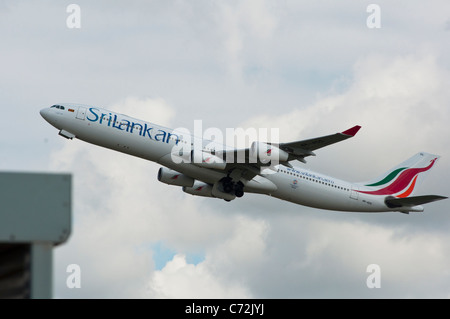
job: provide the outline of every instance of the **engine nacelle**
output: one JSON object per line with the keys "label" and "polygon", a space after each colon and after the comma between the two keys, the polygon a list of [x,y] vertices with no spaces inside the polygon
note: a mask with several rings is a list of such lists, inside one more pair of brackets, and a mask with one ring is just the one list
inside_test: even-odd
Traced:
{"label": "engine nacelle", "polygon": [[219,181],[214,184],[212,188],[212,194],[214,197],[223,199],[227,201],[230,201],[236,198],[236,195],[233,193],[227,193],[223,191],[223,186],[221,182]]}
{"label": "engine nacelle", "polygon": [[198,196],[209,197],[213,197],[212,192],[212,186],[206,183],[199,181],[195,180],[194,184],[190,187],[183,187],[183,191],[189,194]]}
{"label": "engine nacelle", "polygon": [[171,185],[181,186],[188,187],[192,187],[194,184],[194,179],[179,172],[163,167],[161,167],[158,172],[158,180],[161,182]]}
{"label": "engine nacelle", "polygon": [[280,162],[286,162],[289,157],[289,153],[286,152],[273,145],[266,144],[266,143],[254,141],[252,144],[250,152],[251,159],[258,159],[261,163],[266,164],[271,161],[279,163]]}
{"label": "engine nacelle", "polygon": [[211,197],[223,199],[229,201],[235,199],[236,197],[234,194],[222,192],[224,191],[220,189],[221,185],[220,182],[216,182],[212,187],[210,184],[195,180],[193,187],[183,187],[183,191],[189,194],[199,196],[207,197]]}
{"label": "engine nacelle", "polygon": [[211,154],[211,153],[200,151],[202,152],[198,152],[192,151],[192,156],[191,160],[194,165],[201,167],[209,168],[214,169],[224,170],[226,166],[226,162],[223,159]]}

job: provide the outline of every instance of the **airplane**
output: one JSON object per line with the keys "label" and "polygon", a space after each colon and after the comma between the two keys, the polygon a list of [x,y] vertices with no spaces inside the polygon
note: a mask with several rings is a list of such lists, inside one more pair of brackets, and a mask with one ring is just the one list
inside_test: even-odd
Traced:
{"label": "airplane", "polygon": [[357,125],[341,132],[325,136],[287,143],[253,142],[250,147],[239,149],[193,135],[188,132],[168,128],[95,106],[68,103],[64,103],[41,109],[40,114],[45,120],[59,130],[59,135],[68,139],[76,138],[89,143],[135,156],[161,164],[157,177],[160,182],[181,187],[184,192],[192,195],[222,199],[229,201],[242,197],[246,193],[263,194],[294,203],[319,209],[350,212],[424,212],[424,204],[448,198],[440,195],[428,195],[412,196],[419,183],[437,162],[439,156],[424,152],[420,152],[375,179],[365,182],[348,182],[300,167],[294,167],[290,162],[295,160],[306,163],[305,157],[317,155],[313,151],[354,137],[361,127]]}

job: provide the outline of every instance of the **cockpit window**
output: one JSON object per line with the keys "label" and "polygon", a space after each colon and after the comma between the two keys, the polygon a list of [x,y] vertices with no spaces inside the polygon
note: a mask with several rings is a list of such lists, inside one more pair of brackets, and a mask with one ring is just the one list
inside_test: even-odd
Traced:
{"label": "cockpit window", "polygon": [[51,106],[51,108],[55,108],[63,110],[65,109],[65,107],[60,105],[55,105]]}

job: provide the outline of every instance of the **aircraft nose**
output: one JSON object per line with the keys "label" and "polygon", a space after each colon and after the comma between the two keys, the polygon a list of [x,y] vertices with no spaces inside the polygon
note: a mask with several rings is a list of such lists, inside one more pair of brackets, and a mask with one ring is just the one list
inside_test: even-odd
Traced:
{"label": "aircraft nose", "polygon": [[47,108],[42,109],[40,111],[40,115],[45,119],[47,119],[49,113],[49,109]]}
{"label": "aircraft nose", "polygon": [[41,110],[40,111],[40,115],[49,123],[51,124],[55,121],[54,116],[52,116],[52,112],[51,112],[50,108],[45,108]]}

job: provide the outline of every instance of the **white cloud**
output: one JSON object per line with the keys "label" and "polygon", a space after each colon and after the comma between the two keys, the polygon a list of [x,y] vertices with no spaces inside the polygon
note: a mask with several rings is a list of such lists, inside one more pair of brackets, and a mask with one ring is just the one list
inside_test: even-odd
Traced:
{"label": "white cloud", "polygon": [[[0,35],[5,48],[1,81],[4,87],[2,98],[9,107],[2,123],[6,131],[5,142],[20,146],[21,153],[5,152],[11,162],[18,158],[28,161],[41,151],[30,137],[45,129],[52,134],[45,152],[64,143],[40,169],[73,172],[73,232],[68,243],[55,249],[55,297],[288,297],[449,297],[447,203],[430,204],[423,215],[354,215],[314,210],[259,195],[248,195],[231,203],[186,195],[178,188],[159,183],[155,178],[159,165],[77,141],[62,140],[39,116],[36,108],[54,100],[94,103],[159,124],[178,127],[202,116],[209,119],[209,125],[245,122],[243,126],[280,128],[282,140],[302,139],[335,132],[360,123],[363,127],[356,138],[319,151],[317,158],[309,159],[308,167],[348,179],[366,179],[378,174],[421,149],[444,156],[431,174],[427,190],[448,195],[448,115],[449,87],[446,2],[426,9],[421,2],[413,2],[407,11],[402,4],[382,3],[382,29],[369,31],[365,25],[366,5],[301,2],[272,3],[265,1],[222,3],[176,1],[119,5],[82,3],[82,30],[67,30],[65,5],[13,6],[1,14],[8,33]],[[81,290],[68,290],[65,285],[66,265],[79,263],[82,273]],[[379,263],[382,273],[382,289],[370,291],[365,285],[368,263]],[[161,270],[155,271],[154,262],[157,252],[151,248],[156,241],[177,253]],[[205,256],[199,264],[188,263],[190,253]],[[335,88],[325,93],[334,80]],[[25,142],[17,144],[19,134]],[[310,102],[321,91],[315,102]]]}
{"label": "white cloud", "polygon": [[[285,243],[289,252],[287,256],[274,252],[270,259],[273,263],[264,270],[285,269],[286,273],[280,280],[281,284],[270,280],[269,285],[279,294],[294,297],[369,298],[376,297],[397,298],[414,297],[418,298],[429,297],[445,298],[447,293],[445,287],[449,285],[450,275],[446,266],[450,261],[447,252],[448,235],[440,236],[425,233],[410,235],[399,234],[398,230],[384,226],[378,226],[365,222],[344,221],[321,219],[309,219],[300,217],[302,225],[297,231],[305,234],[296,236],[297,242],[277,242],[277,247]],[[378,264],[381,270],[381,289],[369,289],[366,285],[366,280],[370,273],[365,272],[369,264]],[[258,277],[269,277],[267,273]],[[277,271],[272,271],[271,275],[275,275]],[[298,244],[302,249],[295,248]],[[267,286],[263,291],[268,292]]]}
{"label": "white cloud", "polygon": [[[218,33],[222,35],[223,39],[223,46],[227,54],[224,58],[228,65],[228,70],[235,80],[241,81],[242,74],[245,61],[245,53],[249,47],[258,47],[264,52],[267,44],[273,35],[278,23],[277,18],[272,12],[269,3],[265,1],[252,1],[237,2],[238,5],[224,2],[220,4],[217,15]],[[257,49],[256,53],[261,56]]]}
{"label": "white cloud", "polygon": [[175,255],[173,259],[167,263],[163,269],[154,273],[149,285],[148,297],[153,298],[245,298],[249,298],[250,295],[246,288],[237,282],[228,280],[210,271],[204,262],[197,265],[187,264],[184,255]]}
{"label": "white cloud", "polygon": [[361,59],[354,65],[354,73],[350,87],[342,93],[334,93],[320,98],[314,103],[304,109],[296,110],[289,113],[265,114],[247,121],[241,126],[246,127],[280,127],[280,140],[290,141],[339,132],[355,125],[362,125],[362,129],[354,139],[316,152],[318,154],[327,154],[338,146],[341,151],[334,155],[334,163],[345,163],[351,167],[359,166],[363,170],[368,170],[361,163],[369,164],[374,174],[380,173],[420,151],[434,152],[443,155],[450,155],[442,142],[450,133],[447,123],[450,119],[450,114],[447,105],[450,95],[447,88],[450,83],[450,75],[448,71],[441,68],[434,56],[412,54],[407,56],[392,56],[372,55]]}
{"label": "white cloud", "polygon": [[147,119],[152,122],[157,123],[164,126],[169,126],[173,120],[175,114],[175,110],[163,99],[159,97],[157,98],[146,98],[142,99],[135,97],[127,97],[122,101],[111,106],[110,109],[117,112],[125,112],[130,113],[126,115],[128,115],[137,118]]}
{"label": "white cloud", "polygon": [[[86,279],[82,289],[93,297],[105,283],[114,283],[124,288],[110,291],[105,296],[116,297],[127,297],[136,296],[143,279],[149,277],[152,264],[151,251],[143,249],[150,243],[164,237],[164,229],[160,225],[165,223],[164,205],[153,205],[159,202],[159,198],[164,197],[165,189],[152,187],[156,182],[157,165],[146,161],[74,140],[66,142],[62,149],[53,154],[52,168],[59,170],[68,170],[72,172],[74,183],[73,195],[75,199],[73,208],[74,224],[70,242],[60,249],[61,255],[69,254],[72,263],[78,263],[82,269],[83,275]],[[160,99],[144,99],[129,98],[113,107],[132,115],[137,114],[143,118],[149,117],[155,119],[155,122],[168,123],[173,115],[173,109]],[[69,252],[76,251],[76,258]],[[62,291],[67,293],[63,283]],[[60,266],[65,268],[61,259]]]}
{"label": "white cloud", "polygon": [[[254,213],[250,208],[252,197],[246,196],[238,202],[227,203],[185,195],[179,188],[165,185],[155,181],[158,165],[73,140],[54,155],[54,165],[64,170],[73,169],[75,182],[74,231],[69,243],[59,254],[58,264],[79,263],[86,278],[84,295],[166,298],[299,297],[445,297],[445,284],[449,282],[446,236],[420,231],[411,236],[396,224],[370,225],[365,219],[370,217],[328,214],[329,220],[319,211],[302,215],[310,210],[279,201],[274,206],[278,213],[268,214]],[[350,162],[353,171],[365,172],[359,163],[364,160],[376,167],[392,166],[391,157],[403,159],[405,152],[426,146],[441,147],[447,133],[448,112],[445,107],[449,97],[446,88],[450,76],[445,70],[441,70],[433,56],[411,56],[391,58],[374,55],[355,64],[353,82],[347,91],[323,97],[308,108],[277,116],[260,116],[247,122],[247,126],[264,127],[281,127],[292,140],[316,135],[319,131],[326,134],[359,123],[368,131],[352,144],[343,141],[339,152],[327,150],[335,162]],[[138,116],[154,122],[170,125],[176,112],[164,100],[129,98],[113,107],[118,111]],[[162,242],[177,253],[161,270],[153,270],[151,243]],[[375,291],[365,286],[367,264],[378,263],[382,271],[382,289]],[[205,259],[197,264],[188,264],[185,255],[191,252],[204,252]],[[380,150],[388,153],[378,162],[371,160]],[[62,296],[71,296],[61,281],[58,290]],[[423,135],[430,131],[438,137],[431,142]],[[260,201],[271,204],[275,199],[261,197]],[[342,165],[348,174],[352,173],[347,165]],[[393,215],[383,215],[385,219],[393,220]],[[429,288],[426,292],[419,289],[421,285]],[[109,287],[106,295],[101,287]],[[358,153],[349,158],[356,148]]]}
{"label": "white cloud", "polygon": [[[73,212],[74,220],[73,231],[69,243],[58,249],[58,293],[66,297],[74,297],[79,293],[94,297],[99,294],[105,297],[142,297],[154,267],[152,260],[153,255],[151,244],[162,241],[174,249],[188,253],[214,249],[227,238],[234,228],[239,226],[237,233],[238,238],[247,238],[252,235],[247,226],[253,223],[232,219],[217,212],[201,199],[184,194],[179,187],[172,187],[158,182],[156,178],[158,166],[153,163],[74,140],[66,142],[63,148],[53,154],[51,166],[56,170],[71,171],[74,177],[74,203]],[[113,107],[118,111],[147,118],[156,123],[169,123],[174,110],[161,99],[146,99],[128,98]],[[68,291],[65,285],[65,267],[72,263],[79,264],[82,270],[83,278],[82,291]],[[234,287],[223,288],[216,282],[216,296],[227,294],[231,297],[233,292],[242,290],[237,283]],[[200,277],[203,273],[200,266],[188,265],[188,269],[199,269],[200,273],[187,271],[180,274],[193,274]],[[163,279],[173,283],[173,279],[155,275],[157,279],[155,285]],[[107,285],[114,288],[105,293],[99,290]],[[202,288],[206,287],[207,279],[205,285],[198,288],[199,295],[204,295]],[[180,296],[178,292],[170,291],[172,297]],[[170,292],[154,290],[163,295]],[[257,243],[258,237],[249,243]],[[174,273],[169,271],[169,277]]]}
{"label": "white cloud", "polygon": [[[233,226],[227,229],[232,233],[207,251],[205,260],[197,265],[187,263],[184,255],[175,255],[172,261],[168,262],[161,271],[155,271],[149,285],[149,296],[160,298],[251,298],[253,295],[248,286],[249,274],[262,263],[266,260],[266,241],[268,226],[266,221],[252,219],[239,215],[234,217],[230,216],[233,221]],[[208,227],[207,223],[202,226]]]}

